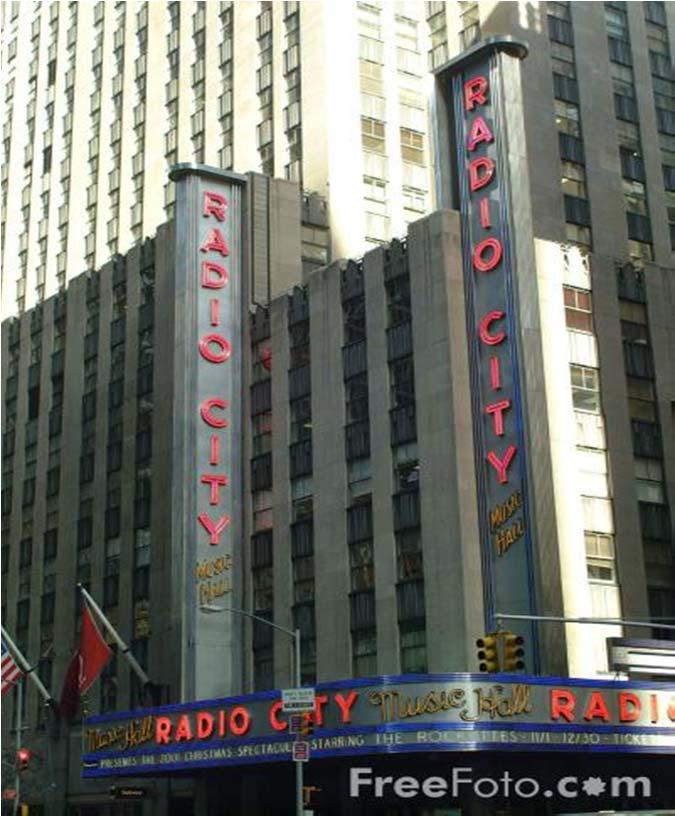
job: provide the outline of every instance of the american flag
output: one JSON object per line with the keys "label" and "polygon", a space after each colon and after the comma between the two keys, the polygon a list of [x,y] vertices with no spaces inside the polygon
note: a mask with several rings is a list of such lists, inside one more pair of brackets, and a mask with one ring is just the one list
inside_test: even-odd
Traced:
{"label": "american flag", "polygon": [[6,646],[3,639],[1,646],[2,686],[1,691],[3,695],[19,680],[23,673],[16,663]]}

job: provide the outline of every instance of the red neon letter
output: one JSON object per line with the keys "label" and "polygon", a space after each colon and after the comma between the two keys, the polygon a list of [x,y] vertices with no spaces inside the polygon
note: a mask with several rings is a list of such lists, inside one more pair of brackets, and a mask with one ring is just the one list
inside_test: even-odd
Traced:
{"label": "red neon letter", "polygon": [[210,439],[210,451],[209,464],[213,465],[217,465],[219,463],[220,453],[220,440],[218,436],[212,435]]}
{"label": "red neon letter", "polygon": [[481,341],[487,345],[498,345],[505,339],[506,333],[502,331],[492,334],[490,331],[491,324],[496,321],[502,319],[505,315],[504,311],[495,310],[486,314],[481,320],[479,324],[479,334]]}
{"label": "red neon letter", "polygon": [[484,105],[487,99],[486,94],[488,87],[488,82],[486,78],[482,76],[477,76],[464,83],[464,94],[465,110],[473,110],[475,104]]}
{"label": "red neon letter", "polygon": [[201,252],[215,251],[220,253],[222,257],[227,257],[229,254],[229,248],[221,232],[218,228],[213,228],[208,233],[204,242],[200,248]]}
{"label": "red neon letter", "polygon": [[467,145],[468,152],[473,152],[481,142],[491,143],[494,138],[492,132],[482,116],[477,116],[472,123],[469,133]]}
{"label": "red neon letter", "polygon": [[508,483],[508,478],[506,472],[517,450],[516,446],[512,444],[508,446],[502,459],[500,460],[494,452],[490,451],[487,456],[487,458],[490,463],[495,469],[497,471],[499,482],[503,484]]}
{"label": "red neon letter", "polygon": [[204,195],[203,217],[207,217],[211,215],[215,216],[218,221],[224,221],[226,216],[226,209],[228,205],[227,199],[222,194],[206,191]]}
{"label": "red neon letter", "polygon": [[493,390],[501,390],[501,385],[500,362],[498,356],[492,356],[490,359],[490,376],[491,386]]}
{"label": "red neon letter", "polygon": [[568,722],[573,722],[575,719],[574,712],[574,708],[576,701],[575,695],[571,691],[553,688],[550,693],[551,719],[556,720],[563,718]]}
{"label": "red neon letter", "polygon": [[155,742],[158,744],[169,744],[172,725],[170,718],[163,716],[159,716],[155,718]]}
{"label": "red neon letter", "polygon": [[592,692],[589,699],[584,715],[585,720],[590,721],[596,718],[600,718],[605,722],[609,722],[609,713],[601,692]]}
{"label": "red neon letter", "polygon": [[225,513],[215,524],[206,513],[203,512],[198,515],[198,520],[210,536],[210,545],[218,545],[220,542],[220,536],[230,522],[230,517]]}
{"label": "red neon letter", "polygon": [[480,200],[479,206],[480,216],[480,224],[482,228],[487,229],[491,227],[490,213],[489,204],[489,200],[487,196]]}
{"label": "red neon letter", "polygon": [[247,709],[242,706],[235,706],[232,710],[230,716],[230,731],[235,736],[242,736],[249,730],[251,723],[250,715]]}
{"label": "red neon letter", "polygon": [[214,728],[214,718],[209,712],[198,712],[196,719],[196,736],[201,739],[206,739],[212,735]]}
{"label": "red neon letter", "polygon": [[182,715],[179,719],[174,736],[174,740],[178,742],[192,739],[192,734],[189,719],[187,715]]}
{"label": "red neon letter", "polygon": [[[199,351],[203,358],[212,363],[221,363],[227,361],[231,355],[231,347],[229,341],[220,335],[213,333],[202,336],[199,342]],[[213,343],[220,347],[220,353],[212,351],[208,344]]]}
{"label": "red neon letter", "polygon": [[629,692],[619,692],[619,716],[620,722],[632,722],[639,719],[641,711],[641,703],[639,698],[636,694]]}
{"label": "red neon letter", "polygon": [[492,180],[495,169],[495,164],[493,160],[487,157],[478,157],[471,161],[468,168],[469,172],[470,190],[474,192],[485,186]]}
{"label": "red neon letter", "polygon": [[[228,274],[225,268],[221,265],[214,262],[207,261],[203,261],[201,265],[201,285],[203,288],[218,289],[224,287],[228,281]],[[215,277],[210,274],[215,272]]]}
{"label": "red neon letter", "polygon": [[494,418],[494,427],[496,435],[501,436],[504,434],[503,421],[503,412],[510,407],[511,403],[510,399],[504,399],[504,400],[487,405],[485,409],[486,414],[492,414]]}
{"label": "red neon letter", "polygon": [[283,701],[277,701],[270,707],[268,716],[271,727],[276,731],[282,731],[288,729],[288,722],[278,719],[278,715],[281,710],[283,705]]}
{"label": "red neon letter", "polygon": [[[473,255],[473,264],[476,269],[481,272],[487,272],[491,271],[500,263],[503,252],[503,248],[501,243],[498,239],[490,237],[483,240],[474,248]],[[491,250],[490,256],[486,259],[483,257],[486,250]]]}
{"label": "red neon letter", "polygon": [[203,474],[200,479],[203,484],[210,484],[210,496],[209,503],[216,506],[219,502],[219,487],[228,485],[229,479],[227,476],[220,474]]}
{"label": "red neon letter", "polygon": [[351,721],[351,709],[358,697],[358,692],[351,691],[345,700],[340,692],[335,695],[335,701],[339,708],[341,713],[341,722],[349,724]]}
{"label": "red neon letter", "polygon": [[212,408],[219,408],[224,410],[229,408],[229,402],[221,398],[215,397],[204,399],[200,405],[200,415],[203,421],[212,427],[219,428],[224,428],[228,427],[228,420],[223,418],[219,419],[213,415]]}
{"label": "red neon letter", "polygon": [[323,726],[323,706],[327,704],[328,700],[328,695],[315,694],[315,707],[314,712],[308,715],[309,720],[313,719],[317,726]]}

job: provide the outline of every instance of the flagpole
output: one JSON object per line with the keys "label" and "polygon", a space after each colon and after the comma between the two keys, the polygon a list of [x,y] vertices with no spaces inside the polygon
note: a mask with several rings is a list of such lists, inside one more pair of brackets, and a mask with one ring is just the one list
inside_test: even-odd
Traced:
{"label": "flagpole", "polygon": [[120,652],[125,658],[144,686],[150,684],[149,678],[136,660],[129,648],[106,617],[103,612],[82,584],[78,583],[77,585],[89,606],[95,612],[101,623],[110,634],[116,643]]}
{"label": "flagpole", "polygon": [[16,660],[20,665],[26,675],[33,681],[46,704],[52,706],[55,702],[35,672],[35,666],[31,667],[30,665],[3,627],[1,627],[2,637]]}

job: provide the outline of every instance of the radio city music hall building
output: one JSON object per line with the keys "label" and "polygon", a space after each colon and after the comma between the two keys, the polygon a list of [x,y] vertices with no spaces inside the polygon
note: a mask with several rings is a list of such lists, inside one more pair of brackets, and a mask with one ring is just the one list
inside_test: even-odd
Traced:
{"label": "radio city music hall building", "polygon": [[[301,633],[301,680],[318,688],[307,783],[318,788],[317,813],[398,812],[392,796],[350,798],[348,768],[362,764],[389,775],[448,774],[451,767],[471,765],[481,777],[497,768],[537,778],[548,791],[560,766],[579,778],[647,774],[653,787],[633,798],[608,782],[603,794],[569,803],[564,794],[509,802],[514,813],[577,812],[584,807],[666,807],[674,800],[666,770],[674,749],[672,689],[663,683],[609,680],[604,638],[633,632],[616,627],[512,624],[525,640],[526,671],[519,675],[478,675],[475,639],[496,626],[498,613],[665,619],[672,594],[673,405],[673,269],[595,254],[533,237],[518,77],[525,47],[504,37],[472,50],[437,73],[438,152],[439,210],[410,226],[407,236],[353,259],[301,273],[300,228],[313,214],[292,184],[191,165],[176,166],[176,217],[155,236],[91,274],[74,278],[63,294],[3,325],[3,620],[29,658],[42,654],[41,677],[55,690],[62,679],[78,620],[74,585],[85,583],[162,690],[162,707],[147,708],[119,654],[85,703],[82,722],[56,733],[29,689],[25,712],[36,751],[47,759],[23,781],[26,799],[50,812],[91,813],[293,812],[291,745],[277,690],[293,685],[289,641],[269,627],[214,608],[233,606]],[[468,813],[495,812],[467,787],[440,803]],[[133,805],[111,801],[110,784],[142,787],[146,797]],[[429,798],[404,804],[425,813],[439,805]]]}

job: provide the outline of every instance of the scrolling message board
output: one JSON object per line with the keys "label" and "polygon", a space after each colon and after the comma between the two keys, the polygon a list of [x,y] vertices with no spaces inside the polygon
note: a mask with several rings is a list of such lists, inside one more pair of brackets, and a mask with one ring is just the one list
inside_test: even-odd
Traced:
{"label": "scrolling message board", "polygon": [[238,690],[241,647],[238,622],[228,614],[208,615],[201,608],[208,604],[232,605],[231,596],[236,590],[241,509],[241,361],[242,177],[202,166],[178,165],[170,175],[176,183],[175,306],[176,336],[173,452],[175,477],[172,501],[172,534],[182,557],[174,560],[174,591],[181,604],[182,699],[213,696]]}

